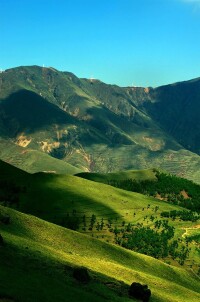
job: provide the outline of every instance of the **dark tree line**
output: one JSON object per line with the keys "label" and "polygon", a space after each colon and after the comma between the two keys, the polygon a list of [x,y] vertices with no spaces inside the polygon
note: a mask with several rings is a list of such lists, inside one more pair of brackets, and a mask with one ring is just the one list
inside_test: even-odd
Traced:
{"label": "dark tree line", "polygon": [[[146,195],[155,197],[159,194],[161,198],[162,198],[168,202],[187,208],[193,211],[200,212],[200,185],[198,185],[189,180],[177,177],[174,175],[167,174],[157,171],[156,172],[157,181],[148,180],[138,181],[133,179],[129,179],[120,181],[113,180],[109,180],[107,184],[126,190],[136,192]],[[182,191],[186,192],[188,196],[186,197],[183,196]]]}
{"label": "dark tree line", "polygon": [[171,210],[173,211],[164,211],[160,213],[161,217],[167,218],[171,218],[172,220],[176,220],[174,219],[179,218],[181,220],[186,221],[190,221],[194,222],[198,220],[200,217],[200,216],[195,213],[195,212],[183,210],[184,211]]}

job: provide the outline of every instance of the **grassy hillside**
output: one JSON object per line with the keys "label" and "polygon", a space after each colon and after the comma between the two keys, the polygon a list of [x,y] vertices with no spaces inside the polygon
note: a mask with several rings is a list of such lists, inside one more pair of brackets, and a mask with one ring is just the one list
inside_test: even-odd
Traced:
{"label": "grassy hillside", "polygon": [[157,179],[155,175],[155,171],[152,169],[149,169],[145,170],[136,170],[122,171],[110,173],[93,173],[85,172],[87,173],[82,172],[75,175],[89,180],[90,180],[107,184],[110,182],[108,181],[114,181],[118,182],[119,181],[123,181],[131,179],[133,179],[137,181],[149,180],[156,181]]}
{"label": "grassy hillside", "polygon": [[[59,162],[53,161],[49,170],[46,163],[50,162],[50,158],[44,157],[40,154],[47,154],[53,158],[58,159],[77,167],[82,171],[97,172],[105,173],[120,170],[145,169],[156,168],[163,169],[200,183],[200,156],[184,149],[180,143],[160,127],[148,111],[140,110],[140,104],[152,100],[152,94],[154,90],[142,88],[122,88],[115,85],[108,85],[97,80],[80,79],[71,73],[67,72],[60,72],[52,68],[43,68],[35,66],[11,68],[0,74],[0,136],[2,140],[0,144],[1,149],[0,158],[7,161],[9,156],[13,164],[31,172],[51,170],[60,173],[66,173]],[[5,149],[5,141],[10,142]],[[37,162],[34,157],[42,159]]]}
{"label": "grassy hillside", "polygon": [[[186,219],[182,219],[184,209],[178,206],[153,198],[145,196],[141,194],[130,192],[107,185],[87,180],[76,176],[39,173],[31,175],[17,169],[13,169],[9,166],[12,171],[7,172],[6,163],[1,166],[0,185],[1,183],[0,198],[2,204],[13,207],[21,211],[32,214],[46,220],[83,233],[102,240],[118,244],[138,251],[175,264],[193,268],[197,273],[199,262],[198,257],[199,249],[193,241],[188,244],[185,237],[178,242],[176,242],[185,232],[185,228],[195,228],[199,225],[198,216],[191,220],[191,215],[186,215]],[[139,231],[143,237],[150,232],[159,237],[160,244],[155,254],[154,251],[154,243],[145,241],[143,250],[138,246],[127,246],[124,240],[124,236],[128,238],[134,231]],[[174,231],[167,239],[163,241],[162,234],[168,233],[168,228],[165,223],[166,219],[163,213],[170,213],[176,211],[176,218],[168,217],[169,229]],[[164,248],[163,243],[165,241],[169,246]],[[163,248],[169,251],[166,253],[161,252]],[[147,173],[152,176],[151,171]]]}
{"label": "grassy hillside", "polygon": [[93,173],[80,173],[76,176],[111,185],[115,187],[134,192],[137,192],[163,200],[173,204],[177,204],[181,206],[200,213],[200,186],[186,179],[178,177],[174,175],[159,171],[155,169],[150,170],[128,171],[114,173],[103,174]]}
{"label": "grassy hillside", "polygon": [[4,139],[0,139],[0,143],[1,147],[0,152],[0,158],[4,161],[10,163],[10,164],[30,173],[43,172],[47,172],[73,175],[81,171],[81,170],[75,167],[68,163],[52,157],[49,155],[43,152],[29,148],[24,148],[15,144],[12,144],[11,142]]}
{"label": "grassy hillside", "polygon": [[[179,302],[185,300],[195,302],[200,299],[199,286],[199,281],[195,275],[191,272],[165,264],[150,257],[144,256],[81,234],[55,225],[44,221],[30,215],[23,214],[11,209],[0,206],[0,214],[10,216],[10,224],[0,224],[0,232],[4,241],[4,245],[0,247],[0,297],[8,297],[13,301],[29,302],[36,301],[81,301],[130,301],[127,294],[128,286],[134,281],[144,283],[148,285],[152,292],[151,302]],[[78,282],[72,277],[75,266],[83,266],[88,268],[91,280],[88,284],[84,285]]]}

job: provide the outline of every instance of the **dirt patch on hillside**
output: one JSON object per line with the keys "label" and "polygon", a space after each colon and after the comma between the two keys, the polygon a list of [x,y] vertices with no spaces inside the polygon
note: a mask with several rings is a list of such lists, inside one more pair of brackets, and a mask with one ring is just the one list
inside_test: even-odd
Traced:
{"label": "dirt patch on hillside", "polygon": [[45,152],[49,153],[53,150],[51,149],[58,148],[60,146],[60,142],[57,142],[49,143],[45,141],[40,141],[42,142],[39,142],[41,146],[42,151]]}
{"label": "dirt patch on hillside", "polygon": [[22,135],[18,136],[16,143],[18,145],[22,147],[26,147],[31,143],[32,139],[30,138],[31,139],[27,138],[23,133]]}
{"label": "dirt patch on hillside", "polygon": [[156,198],[160,200],[162,200],[167,201],[167,197],[161,197],[161,195],[157,193],[155,197]]}
{"label": "dirt patch on hillside", "polygon": [[151,151],[158,151],[162,149],[164,145],[165,144],[161,141],[159,141],[153,138],[144,136],[142,138],[147,144],[148,142],[148,146]]}
{"label": "dirt patch on hillside", "polygon": [[143,137],[143,140],[149,143],[152,143],[153,141],[153,139],[149,137]]}
{"label": "dirt patch on hillside", "polygon": [[[155,196],[155,198],[159,199],[160,200],[168,201],[168,197],[166,194],[164,197],[160,196],[162,195],[157,193]],[[188,194],[185,190],[183,190],[180,192],[180,196],[181,194],[184,198],[185,199],[189,199],[190,198]]]}
{"label": "dirt patch on hillside", "polygon": [[57,140],[59,141],[64,137],[62,136],[66,136],[68,134],[68,130],[66,129],[61,129],[59,130],[57,126],[55,131],[56,131]]}
{"label": "dirt patch on hillside", "polygon": [[189,199],[190,198],[188,194],[185,190],[183,190],[179,193],[185,198],[183,199]]}
{"label": "dirt patch on hillside", "polygon": [[83,158],[86,163],[87,163],[87,167],[84,168],[87,169],[88,169],[90,173],[92,170],[93,172],[93,169],[95,165],[95,163],[91,155],[87,153],[81,144],[80,143],[80,148],[78,149],[76,149],[76,153],[80,154]]}

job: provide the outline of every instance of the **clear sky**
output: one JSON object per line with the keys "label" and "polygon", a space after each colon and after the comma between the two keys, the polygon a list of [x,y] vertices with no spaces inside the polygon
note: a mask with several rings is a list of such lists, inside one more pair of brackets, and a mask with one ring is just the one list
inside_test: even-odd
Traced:
{"label": "clear sky", "polygon": [[40,65],[51,66],[62,71],[70,71],[81,77],[92,77],[97,78],[105,82],[122,86],[127,86],[132,84],[136,86],[154,86],[200,77],[200,0],[0,0],[0,68],[5,69],[22,65]]}

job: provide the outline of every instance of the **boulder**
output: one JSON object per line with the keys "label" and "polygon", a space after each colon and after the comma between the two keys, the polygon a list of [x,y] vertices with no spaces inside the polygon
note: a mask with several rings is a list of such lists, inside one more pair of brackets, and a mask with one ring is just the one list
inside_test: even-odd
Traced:
{"label": "boulder", "polygon": [[144,302],[148,302],[150,298],[151,294],[151,290],[150,289],[149,290],[147,285],[143,285],[139,283],[135,282],[133,282],[130,287],[129,290],[129,296],[130,296],[143,301]]}

